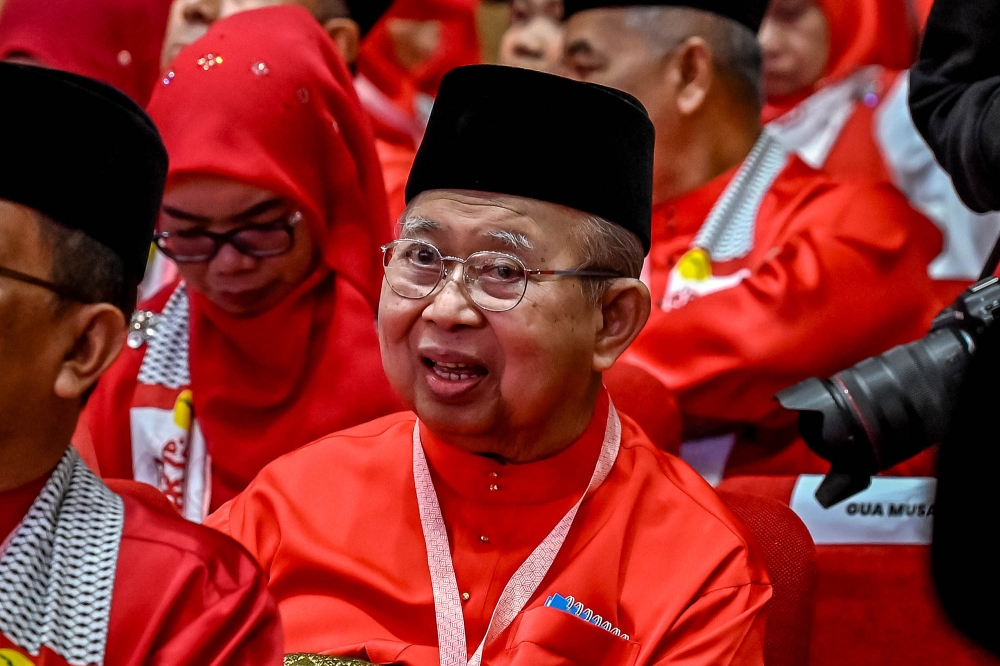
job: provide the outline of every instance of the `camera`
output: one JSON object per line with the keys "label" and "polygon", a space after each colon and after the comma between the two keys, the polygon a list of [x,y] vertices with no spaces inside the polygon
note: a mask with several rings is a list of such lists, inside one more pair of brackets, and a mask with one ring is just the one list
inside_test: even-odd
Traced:
{"label": "camera", "polygon": [[929,334],[920,340],[893,348],[881,355],[867,359],[827,379],[811,378],[779,393],[776,398],[785,409],[799,411],[800,432],[808,446],[831,464],[831,469],[817,490],[816,497],[822,506],[829,507],[867,488],[872,476],[941,442],[947,431],[966,369],[976,350],[977,342],[1000,314],[1000,278],[990,277],[980,281],[964,292],[935,318]]}

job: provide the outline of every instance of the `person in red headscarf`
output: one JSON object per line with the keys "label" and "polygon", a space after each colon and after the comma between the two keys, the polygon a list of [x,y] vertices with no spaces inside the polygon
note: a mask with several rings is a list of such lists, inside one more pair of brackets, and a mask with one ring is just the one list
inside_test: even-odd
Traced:
{"label": "person in red headscarf", "polygon": [[382,371],[374,320],[381,286],[380,246],[389,240],[384,188],[371,134],[344,62],[327,35],[303,7],[281,6],[242,13],[215,23],[204,38],[179,53],[154,93],[149,109],[162,134],[172,160],[156,244],[179,264],[183,279],[143,306],[133,321],[128,350],[102,381],[87,410],[101,475],[132,478],[158,486],[189,519],[198,520],[243,489],[266,463],[317,437],[397,410],[399,404]]}
{"label": "person in red headscarf", "polygon": [[443,75],[456,67],[480,62],[481,58],[476,19],[479,0],[397,0],[364,41],[359,55],[356,85],[363,104],[373,121],[388,194],[391,218],[395,221],[405,208],[404,190],[416,149],[421,140],[433,100]]}
{"label": "person in red headscarf", "polygon": [[42,65],[94,78],[119,88],[144,107],[148,102],[159,73],[159,55],[165,32],[170,4],[169,0],[97,0],[93,2],[81,2],[77,0],[5,0],[0,17],[0,60],[12,60]]}
{"label": "person in red headscarf", "polygon": [[770,5],[759,35],[762,48],[766,105],[762,114],[770,132],[811,166],[841,178],[856,178],[892,183],[905,194],[913,207],[935,223],[946,239],[942,251],[927,268],[943,308],[975,280],[1000,229],[1000,219],[975,219],[954,193],[950,180],[937,166],[931,154],[913,126],[906,106],[907,78],[904,72],[915,60],[922,9],[907,0],[774,0]]}

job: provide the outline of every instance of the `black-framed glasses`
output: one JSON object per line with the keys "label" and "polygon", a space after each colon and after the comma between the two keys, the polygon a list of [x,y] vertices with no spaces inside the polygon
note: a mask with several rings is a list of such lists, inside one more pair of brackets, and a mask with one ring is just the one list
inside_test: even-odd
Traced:
{"label": "black-framed glasses", "polygon": [[60,285],[11,269],[0,266],[0,277],[39,287],[54,293],[64,298],[86,304],[92,304],[95,300],[70,287]]}
{"label": "black-framed glasses", "polygon": [[154,242],[165,255],[179,263],[210,262],[224,245],[229,244],[239,252],[247,256],[260,259],[280,256],[290,251],[294,244],[294,229],[304,217],[300,211],[295,211],[286,218],[271,223],[261,224],[248,224],[223,233],[217,233],[196,229],[173,232],[161,232],[154,235]]}
{"label": "black-framed glasses", "polygon": [[492,312],[504,312],[512,309],[520,303],[526,292],[528,279],[532,276],[569,276],[587,278],[621,278],[620,274],[614,272],[579,269],[560,270],[528,269],[515,255],[493,251],[475,252],[465,259],[443,255],[438,248],[429,242],[413,239],[399,239],[382,247],[385,276],[390,288],[402,298],[419,299],[431,296],[447,276],[449,263],[461,264],[463,282],[468,295],[479,308]]}

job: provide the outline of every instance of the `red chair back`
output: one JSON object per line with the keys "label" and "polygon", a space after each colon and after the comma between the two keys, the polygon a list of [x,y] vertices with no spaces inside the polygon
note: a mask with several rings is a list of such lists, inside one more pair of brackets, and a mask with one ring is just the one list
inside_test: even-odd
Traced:
{"label": "red chair back", "polygon": [[773,589],[773,595],[766,608],[767,620],[765,639],[765,663],[769,666],[801,666],[807,662],[812,630],[812,609],[815,601],[816,573],[815,547],[807,529],[787,504],[768,497],[738,492],[732,492],[722,488],[719,493],[730,509],[750,530],[761,547]]}
{"label": "red chair back", "polygon": [[[972,666],[1000,665],[1000,661],[988,655],[962,636],[948,623],[938,605],[930,575],[928,546],[855,544],[815,546],[818,580],[809,659],[801,663],[813,666],[921,666],[925,665]],[[797,477],[733,477],[719,485],[723,491],[758,495],[789,504]]]}

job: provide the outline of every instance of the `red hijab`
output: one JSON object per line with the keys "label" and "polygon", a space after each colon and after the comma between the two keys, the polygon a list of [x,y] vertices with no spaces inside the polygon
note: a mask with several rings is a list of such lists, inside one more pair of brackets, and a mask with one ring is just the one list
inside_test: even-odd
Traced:
{"label": "red hijab", "polygon": [[763,114],[766,122],[779,117],[812,94],[851,75],[866,66],[877,65],[896,72],[910,67],[916,57],[917,41],[908,0],[814,0],[828,21],[830,42],[829,53],[824,74],[814,86],[785,98],[769,98]]}
{"label": "red hijab", "polygon": [[117,87],[145,106],[158,79],[160,58],[171,2],[167,0],[6,0],[0,15],[0,60],[15,54],[27,55],[45,66],[95,78]]}
{"label": "red hijab", "polygon": [[374,322],[382,280],[380,245],[390,240],[385,192],[371,132],[352,85],[352,77],[333,43],[306,9],[290,4],[245,12],[215,23],[203,38],[180,52],[153,93],[150,110],[171,156],[168,184],[179,176],[197,174],[223,177],[262,188],[295,202],[309,227],[320,255],[316,270],[275,308],[250,318],[233,318],[191,288],[190,368],[196,416],[206,436],[223,491],[238,491],[268,460],[316,438],[395,410],[398,404],[382,371]]}
{"label": "red hijab", "polygon": [[[358,72],[368,79],[402,111],[409,116],[417,116],[416,97],[418,93],[435,97],[442,77],[453,68],[480,62],[481,58],[476,21],[479,0],[396,0],[386,14],[376,25],[364,40],[358,60]],[[391,26],[394,21],[438,22],[439,26],[437,46],[428,58],[409,68],[400,63],[396,53],[396,45],[392,35]]]}

